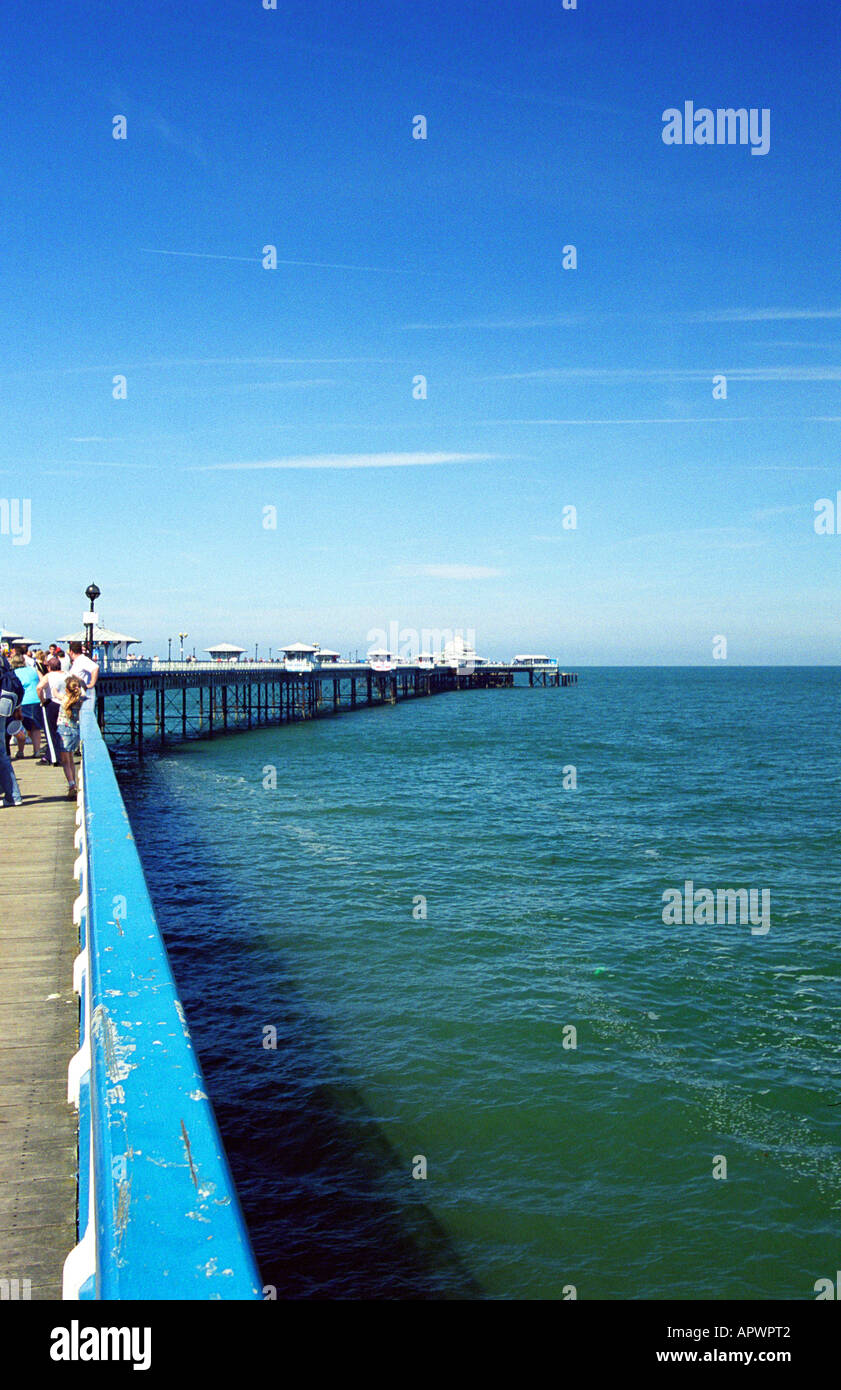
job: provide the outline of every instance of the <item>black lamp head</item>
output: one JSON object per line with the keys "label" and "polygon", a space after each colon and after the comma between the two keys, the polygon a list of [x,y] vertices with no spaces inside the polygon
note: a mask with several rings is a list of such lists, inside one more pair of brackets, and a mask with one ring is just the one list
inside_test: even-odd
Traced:
{"label": "black lamp head", "polygon": [[92,605],[93,605],[95,601],[100,595],[101,591],[95,583],[91,583],[87,588],[85,592]]}

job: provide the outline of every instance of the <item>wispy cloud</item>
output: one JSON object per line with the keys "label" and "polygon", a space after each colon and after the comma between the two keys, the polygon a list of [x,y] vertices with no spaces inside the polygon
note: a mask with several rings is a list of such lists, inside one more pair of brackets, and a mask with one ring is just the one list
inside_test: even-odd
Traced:
{"label": "wispy cloud", "polygon": [[52,461],[36,465],[31,465],[33,476],[44,477],[69,477],[86,469],[105,469],[135,471],[152,471],[155,467],[163,465],[155,465],[144,463],[83,460],[72,460],[58,462]]}
{"label": "wispy cloud", "polygon": [[157,113],[150,113],[145,118],[151,128],[163,142],[180,151],[187,154],[205,168],[209,167],[209,161],[202,142],[190,133],[184,131]]}
{"label": "wispy cloud", "polygon": [[[402,325],[403,330],[522,330],[560,328],[631,321],[639,325],[688,323],[703,324],[779,322],[830,320],[841,318],[841,308],[771,308],[737,308],[718,310],[678,311],[668,314],[655,314],[617,310],[610,312],[482,316],[442,322],[413,322]],[[793,342],[788,346],[799,347],[799,343]]]}
{"label": "wispy cloud", "polygon": [[110,374],[116,371],[165,370],[184,367],[209,368],[233,368],[242,367],[365,365],[396,366],[402,359],[391,357],[224,357],[220,358],[185,358],[149,359],[137,362],[127,362],[116,360],[105,364],[60,366],[37,368],[30,371],[9,373],[0,371],[0,375],[13,379],[27,379],[31,377],[84,374]]}
{"label": "wispy cloud", "polygon": [[743,308],[712,311],[701,311],[687,316],[688,320],[694,322],[718,323],[731,322],[776,322],[802,320],[824,320],[841,318],[841,308],[821,308],[815,309],[770,307],[754,309]]}
{"label": "wispy cloud", "polygon": [[751,421],[760,422],[760,417],[731,416],[723,413],[712,417],[662,417],[640,418],[601,418],[597,419],[577,418],[528,418],[494,419],[477,421],[476,425],[495,426],[523,425],[530,426],[592,426],[641,425],[663,424],[676,425],[705,423],[728,424]]}
{"label": "wispy cloud", "polygon": [[557,109],[576,110],[586,114],[612,116],[624,118],[635,117],[645,117],[646,111],[586,100],[572,96],[562,96],[555,92],[550,93],[505,89],[486,83],[466,79],[463,75],[453,76],[439,72],[432,72],[426,78],[427,82],[440,82],[455,86],[465,91],[471,91],[507,100],[513,100],[552,107]]}
{"label": "wispy cloud", "polygon": [[762,351],[768,348],[783,348],[789,350],[796,350],[805,349],[838,351],[838,341],[816,341],[792,339],[770,339],[760,340],[756,339],[745,345]]}
{"label": "wispy cloud", "polygon": [[779,516],[797,514],[802,512],[807,509],[811,511],[811,507],[804,503],[799,504],[775,506],[758,509],[752,513],[752,520],[756,521],[760,521]]}
{"label": "wispy cloud", "polygon": [[728,367],[720,363],[705,369],[667,368],[595,368],[579,367],[545,368],[522,372],[498,374],[477,378],[486,381],[517,380],[538,380],[553,381],[578,380],[631,381],[635,380],[670,381],[684,381],[707,380],[720,373],[733,380],[764,382],[791,381],[841,381],[841,367],[835,366],[819,367],[803,366],[751,367]]}
{"label": "wispy cloud", "polygon": [[[402,269],[342,263],[324,263],[278,258],[276,264],[287,266],[371,272],[387,274],[395,274],[418,273]],[[247,262],[261,264],[263,259],[260,255],[250,256],[162,249],[156,248],[139,248],[141,253],[165,256]]]}
{"label": "wispy cloud", "polygon": [[[194,367],[216,367],[227,368],[243,366],[304,366],[365,364],[370,365],[394,365],[395,358],[349,357],[312,358],[294,357],[262,357],[246,358],[230,357],[226,358],[178,359],[155,359],[121,365],[124,371],[135,370],[163,370],[185,366]],[[107,366],[66,367],[65,372],[109,372],[114,369],[112,363]]]}
{"label": "wispy cloud", "polygon": [[415,466],[428,466],[489,461],[504,457],[500,455],[479,453],[434,452],[343,454],[328,454],[284,457],[268,460],[233,462],[205,465],[193,471],[244,471],[298,469],[346,469],[397,468]]}
{"label": "wispy cloud", "polygon": [[401,326],[405,331],[425,329],[442,330],[482,329],[491,330],[512,330],[577,326],[598,321],[609,321],[615,315],[561,314],[552,315],[525,316],[506,318],[493,318],[483,317],[447,322],[413,322]]}
{"label": "wispy cloud", "polygon": [[768,464],[748,465],[746,471],[776,472],[789,473],[819,472],[825,475],[834,469],[831,463],[821,465],[800,465],[792,464],[788,465]]}
{"label": "wispy cloud", "polygon": [[298,389],[305,389],[314,387],[336,385],[336,380],[332,378],[308,378],[246,383],[234,383],[223,389],[233,392],[264,391],[276,391]]}
{"label": "wispy cloud", "polygon": [[[561,95],[556,91],[549,92],[514,90],[465,78],[463,69],[458,73],[448,73],[436,65],[424,71],[418,70],[413,62],[411,70],[411,82],[420,84],[423,89],[432,84],[444,84],[471,92],[562,109],[580,110],[584,113],[626,117],[635,116],[644,119],[648,114],[646,110],[586,100],[575,96]],[[273,41],[279,45],[337,60],[340,70],[345,71],[350,60],[357,61],[366,78],[380,71],[382,64],[382,53],[372,46],[366,49],[354,46],[317,43],[292,37],[287,30],[275,29]],[[217,31],[217,35],[228,37],[239,45],[246,41],[257,42],[262,50],[266,39],[256,37],[256,31],[251,34]]]}
{"label": "wispy cloud", "polygon": [[477,580],[500,577],[504,571],[489,567],[460,564],[412,564],[393,567],[393,572],[400,577],[425,577],[449,580]]}
{"label": "wispy cloud", "polygon": [[121,86],[111,88],[111,99],[114,111],[126,114],[130,131],[150,132],[165,144],[185,154],[203,167],[208,168],[210,163],[203,140],[191,131],[178,125]]}

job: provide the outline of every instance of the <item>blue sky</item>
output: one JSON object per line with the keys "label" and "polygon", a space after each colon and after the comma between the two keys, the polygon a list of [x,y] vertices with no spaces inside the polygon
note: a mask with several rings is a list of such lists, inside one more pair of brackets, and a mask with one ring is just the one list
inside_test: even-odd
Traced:
{"label": "blue sky", "polygon": [[[9,3],[1,63],[4,115],[0,497],[31,500],[31,543],[0,534],[5,580],[0,622],[46,641],[79,625],[87,583],[99,583],[101,620],[144,639],[144,652],[165,654],[167,638],[186,628],[189,648],[224,639],[262,650],[299,638],[355,651],[375,627],[473,629],[481,655],[550,650],[565,663],[711,663],[713,636],[727,636],[729,664],[841,662],[838,608],[841,537],[814,534],[814,502],[841,489],[838,10],[833,3],[582,0],[572,12],[555,3],[283,3],[267,12],[260,1],[47,4]],[[690,100],[697,106],[770,109],[771,148],[664,145],[662,112]],[[277,246],[278,269],[263,269],[262,247]],[[713,399],[713,376],[727,375],[727,400]],[[562,269],[564,245],[577,247],[578,269]],[[411,138],[416,114],[428,119],[427,140]],[[112,399],[114,375],[126,375],[127,399]],[[127,139],[111,138],[116,114],[127,117]],[[427,400],[412,397],[416,375],[427,377]],[[565,505],[577,508],[577,529],[563,529]],[[265,507],[277,507],[277,530],[264,529]]]}

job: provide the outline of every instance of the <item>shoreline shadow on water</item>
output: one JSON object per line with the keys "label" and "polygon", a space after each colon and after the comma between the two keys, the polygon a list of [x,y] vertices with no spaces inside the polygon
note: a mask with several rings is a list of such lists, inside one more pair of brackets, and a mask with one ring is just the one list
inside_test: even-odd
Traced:
{"label": "shoreline shadow on water", "polygon": [[[311,1012],[280,953],[266,913],[236,900],[236,885],[201,823],[178,805],[178,846],[161,846],[160,799],[144,795],[156,773],[153,761],[120,770],[120,780],[148,884],[222,1136],[264,1287],[273,1287],[278,1299],[481,1299],[484,1293],[453,1247],[446,1231],[423,1200],[423,1183],[412,1178],[409,1163],[397,1154],[344,1069],[324,1020]],[[187,850],[202,870],[188,881],[176,871]],[[276,1028],[276,1047],[263,1048],[265,1026]]]}

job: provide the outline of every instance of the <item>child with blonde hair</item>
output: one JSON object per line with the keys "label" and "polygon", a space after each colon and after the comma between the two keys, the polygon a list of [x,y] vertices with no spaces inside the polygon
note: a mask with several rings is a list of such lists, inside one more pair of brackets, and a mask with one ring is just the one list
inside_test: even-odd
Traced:
{"label": "child with blonde hair", "polygon": [[86,688],[82,680],[69,674],[64,681],[64,691],[60,698],[57,726],[63,750],[62,759],[68,781],[68,798],[76,798],[75,770],[73,755],[80,749],[80,730],[79,717],[86,693]]}

